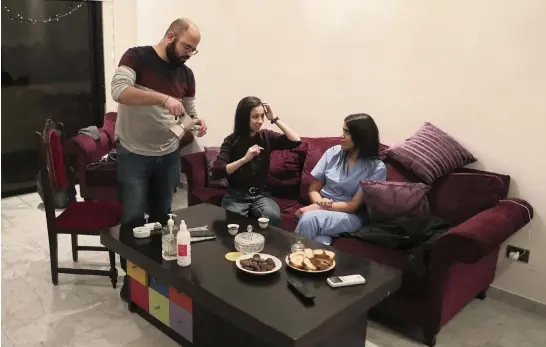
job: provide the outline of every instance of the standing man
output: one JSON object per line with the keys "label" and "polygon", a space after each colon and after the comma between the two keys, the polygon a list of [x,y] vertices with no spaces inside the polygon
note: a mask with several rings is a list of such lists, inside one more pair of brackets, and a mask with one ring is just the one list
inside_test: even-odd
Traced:
{"label": "standing man", "polygon": [[[118,162],[117,174],[118,178],[118,193],[122,208],[121,224],[141,223],[147,211],[150,216],[150,221],[166,222],[167,214],[171,212],[172,196],[175,188],[179,183],[181,167],[179,143],[185,131],[190,131],[181,122],[182,117],[191,117],[194,124],[200,126],[199,136],[203,136],[207,129],[205,122],[197,117],[194,100],[195,94],[195,80],[192,70],[185,65],[186,61],[197,53],[197,47],[200,41],[200,31],[194,23],[187,19],[177,19],[171,24],[162,40],[157,45],[131,48],[122,57],[112,80],[112,98],[119,103],[116,130]],[[127,298],[127,275],[120,294],[123,299]],[[122,268],[126,270],[126,260],[121,259]]]}

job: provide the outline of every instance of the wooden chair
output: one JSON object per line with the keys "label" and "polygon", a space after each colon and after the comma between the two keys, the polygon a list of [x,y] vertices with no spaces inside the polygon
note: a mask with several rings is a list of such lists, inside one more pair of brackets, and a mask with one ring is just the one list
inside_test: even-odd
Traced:
{"label": "wooden chair", "polygon": [[[55,215],[54,195],[60,192],[65,192],[74,180],[71,170],[67,170],[65,165],[66,161],[62,147],[64,131],[62,123],[56,123],[48,118],[41,133],[36,131],[41,172],[40,177],[43,194],[43,200],[45,209],[49,242],[52,283],[58,285],[58,273],[105,276],[109,276],[114,289],[116,286],[118,273],[115,264],[115,253],[101,246],[78,246],[78,235],[92,235],[99,236],[101,230],[120,224],[121,206],[116,202],[73,201],[69,203],[59,216]],[[58,268],[58,234],[70,234],[72,243],[72,256],[74,262],[78,261],[78,251],[108,251],[110,260],[110,270],[66,268]]]}

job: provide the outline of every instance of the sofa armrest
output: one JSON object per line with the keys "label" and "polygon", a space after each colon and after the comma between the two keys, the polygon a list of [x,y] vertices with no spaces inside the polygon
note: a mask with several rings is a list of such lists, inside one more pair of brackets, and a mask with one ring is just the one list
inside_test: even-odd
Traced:
{"label": "sofa armrest", "polygon": [[523,200],[519,199],[508,199],[500,201],[497,205],[474,216],[465,222],[453,228],[439,238],[433,250],[432,260],[438,257],[447,258],[452,260],[470,264],[474,263],[478,261],[500,246],[503,242],[528,223],[533,216],[533,209],[530,204]]}
{"label": "sofa armrest", "polygon": [[66,149],[68,154],[75,157],[79,160],[81,159],[86,165],[100,160],[102,156],[110,152],[113,147],[113,144],[105,131],[99,128],[99,140],[95,141],[90,136],[82,134],[72,137],[66,144]]}
{"label": "sofa armrest", "polygon": [[113,146],[113,144],[106,132],[101,129],[99,131],[99,140],[95,141],[90,136],[82,134],[71,138],[65,144],[65,149],[70,161],[71,165],[73,165],[76,172],[77,177],[82,189],[85,190],[86,186],[85,174],[87,165],[101,159],[101,157],[109,152]]}
{"label": "sofa armrest", "polygon": [[188,186],[188,194],[189,194],[196,189],[201,188],[206,186],[207,171],[206,164],[206,159],[205,152],[198,152],[194,153],[188,154],[181,156],[182,168],[182,173],[186,174]]}

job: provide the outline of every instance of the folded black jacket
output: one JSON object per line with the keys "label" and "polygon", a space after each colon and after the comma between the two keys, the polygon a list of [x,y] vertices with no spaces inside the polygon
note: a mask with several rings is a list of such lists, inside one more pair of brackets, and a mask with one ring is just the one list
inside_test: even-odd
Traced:
{"label": "folded black jacket", "polygon": [[427,264],[430,251],[437,240],[452,227],[442,219],[434,216],[422,217],[411,218],[405,217],[397,217],[386,221],[363,225],[359,230],[349,233],[344,233],[339,236],[356,238],[362,241],[388,248],[403,250],[407,252],[410,258],[409,267],[419,277],[426,277]]}

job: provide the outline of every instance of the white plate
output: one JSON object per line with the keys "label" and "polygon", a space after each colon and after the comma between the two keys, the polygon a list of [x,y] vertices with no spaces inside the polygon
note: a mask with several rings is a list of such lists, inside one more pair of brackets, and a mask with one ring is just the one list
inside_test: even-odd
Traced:
{"label": "white plate", "polygon": [[285,259],[286,264],[291,268],[298,271],[308,273],[322,273],[327,272],[333,269],[336,265],[336,261],[334,259],[332,266],[326,269],[321,270],[311,271],[304,269],[300,269],[292,266],[289,261],[289,255],[287,255]]}
{"label": "white plate", "polygon": [[277,271],[282,268],[282,264],[281,260],[274,256],[268,254],[258,253],[262,259],[265,259],[272,258],[275,264],[275,269],[268,271],[260,272],[248,270],[242,267],[240,261],[242,260],[249,259],[253,257],[255,253],[253,254],[247,254],[240,257],[235,262],[237,267],[241,270],[248,273],[256,275],[265,275],[273,273]]}

